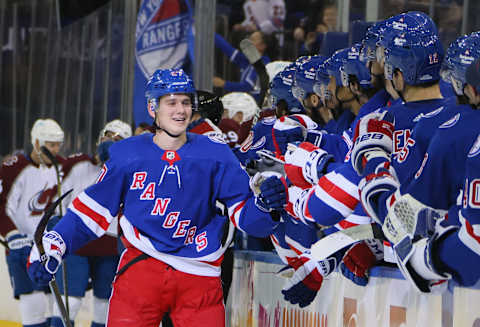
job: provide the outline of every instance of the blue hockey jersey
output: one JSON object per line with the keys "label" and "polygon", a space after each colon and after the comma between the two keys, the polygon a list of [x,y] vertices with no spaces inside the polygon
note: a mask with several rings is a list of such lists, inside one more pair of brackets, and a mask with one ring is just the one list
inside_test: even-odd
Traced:
{"label": "blue hockey jersey", "polygon": [[409,193],[416,199],[422,203],[435,209],[448,210],[451,206],[456,204],[459,195],[459,191],[463,189],[463,185],[465,176],[465,163],[469,151],[472,147],[479,132],[478,127],[480,123],[480,113],[470,109],[470,112],[460,113],[455,114],[443,123],[437,130],[431,140],[422,162],[416,170],[412,181],[405,188],[405,193]]}
{"label": "blue hockey jersey", "polygon": [[436,248],[436,255],[442,268],[452,275],[453,279],[462,286],[473,286],[480,278],[480,176],[480,134],[474,140],[473,144],[468,151],[466,162],[463,164],[465,172],[464,187],[462,203],[462,207],[458,215],[461,224],[460,228],[437,241]]}
{"label": "blue hockey jersey", "polygon": [[444,129],[451,124],[455,124],[461,113],[471,112],[472,108],[469,106],[456,104],[456,97],[447,99],[445,105],[425,114],[421,114],[414,119],[417,122],[410,136],[396,157],[393,165],[398,179],[401,184],[401,194],[409,183],[422,163],[423,159],[431,140],[437,129],[440,125],[444,124],[442,128]]}
{"label": "blue hockey jersey", "polygon": [[67,253],[71,253],[88,241],[104,234],[113,218],[121,209],[120,224],[124,235],[131,244],[143,252],[184,272],[207,276],[219,276],[224,249],[221,243],[226,218],[217,214],[216,201],[223,202],[228,209],[229,217],[236,227],[255,236],[264,237],[271,234],[278,223],[273,222],[269,214],[258,209],[254,203],[254,198],[249,186],[249,178],[227,145],[221,139],[188,133],[186,143],[176,151],[164,151],[154,143],[152,134],[144,134],[115,143],[110,149],[110,160],[105,164],[96,184],[88,188],[75,199],[69,207],[68,212],[55,228],[64,239],[67,245]]}

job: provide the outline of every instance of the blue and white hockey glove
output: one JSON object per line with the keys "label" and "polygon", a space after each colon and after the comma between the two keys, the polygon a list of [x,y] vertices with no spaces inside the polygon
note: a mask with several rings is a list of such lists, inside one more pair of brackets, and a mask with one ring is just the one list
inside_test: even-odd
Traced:
{"label": "blue and white hockey glove", "polygon": [[372,239],[371,240],[367,240],[354,244],[345,254],[340,265],[340,269],[343,275],[354,283],[360,286],[366,286],[369,278],[369,270],[379,261],[383,258],[383,244],[380,240]]}
{"label": "blue and white hockey glove", "polygon": [[285,180],[283,177],[271,176],[262,182],[260,186],[260,192],[256,200],[256,204],[260,209],[264,211],[269,212],[273,210],[279,210],[283,209],[286,204],[288,200],[287,195],[287,185]]}
{"label": "blue and white hockey glove", "polygon": [[8,261],[14,261],[22,263],[23,265],[25,264],[33,244],[33,241],[24,234],[22,234],[16,230],[7,234],[6,240],[9,249],[8,254]]}
{"label": "blue and white hockey glove", "polygon": [[295,270],[294,274],[286,283],[282,290],[285,300],[293,304],[297,304],[302,308],[311,304],[321,287],[324,277],[328,276],[335,269],[336,263],[336,258],[329,258],[319,262],[315,261],[311,256],[309,252],[306,252],[298,258],[297,264],[293,263],[291,264]]}
{"label": "blue and white hockey glove", "polygon": [[37,246],[35,244],[30,252],[30,256],[27,265],[27,271],[31,280],[39,285],[45,285],[52,280],[62,261],[62,258],[66,251],[66,245],[61,236],[55,231],[50,231],[43,234],[42,241],[46,256],[45,260],[41,260]]}
{"label": "blue and white hockey glove", "polygon": [[309,188],[318,183],[319,178],[325,174],[328,164],[333,160],[333,156],[328,154],[327,152],[308,142],[303,142],[297,145],[289,143],[285,155],[285,162],[284,169],[288,178],[294,185],[304,189]]}
{"label": "blue and white hockey glove", "polygon": [[287,144],[297,142],[303,142],[305,138],[307,133],[307,129],[304,120],[294,115],[292,116],[285,116],[280,118],[274,123],[273,130],[273,140],[276,152],[277,157],[284,155],[287,148]]}
{"label": "blue and white hockey glove", "polygon": [[357,124],[355,129],[353,143],[354,143],[351,154],[351,163],[357,174],[361,176],[363,175],[363,171],[368,161],[379,157],[384,158],[385,161],[389,160],[393,144],[394,118],[392,114],[388,112],[380,113],[374,112],[363,117]]}

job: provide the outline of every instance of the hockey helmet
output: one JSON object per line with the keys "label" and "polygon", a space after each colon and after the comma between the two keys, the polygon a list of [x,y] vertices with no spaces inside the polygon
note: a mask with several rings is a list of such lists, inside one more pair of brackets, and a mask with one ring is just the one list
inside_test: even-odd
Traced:
{"label": "hockey helmet", "polygon": [[[196,93],[193,81],[182,69],[157,69],[152,75],[148,81],[146,87],[145,95],[147,99],[149,108],[155,112],[158,108],[158,99],[163,96],[169,94],[188,94],[192,96],[192,103],[195,103],[194,99]],[[195,107],[191,108],[195,110]]]}
{"label": "hockey helmet", "polygon": [[221,102],[223,103],[223,107],[227,110],[228,116],[231,120],[237,112],[243,112],[243,122],[247,121],[253,118],[256,113],[259,109],[257,104],[255,100],[252,96],[247,93],[243,92],[232,92],[225,95],[221,98]]}
{"label": "hockey helmet", "polygon": [[287,61],[274,61],[265,65],[266,70],[269,77],[269,81],[271,82],[276,75],[283,70],[293,62]]}
{"label": "hockey helmet", "polygon": [[124,139],[132,136],[132,129],[130,125],[118,119],[115,119],[115,120],[108,122],[105,126],[101,131],[99,137],[99,144],[102,140],[102,138],[106,137],[108,132],[110,132],[114,134],[108,138],[111,138],[116,140],[119,139]]}
{"label": "hockey helmet", "polygon": [[313,89],[314,85],[316,72],[318,68],[327,58],[323,56],[312,56],[309,60],[297,67],[294,77],[292,88],[292,93],[296,99],[300,101],[304,100],[308,94],[314,93]]}
{"label": "hockey helmet", "polygon": [[32,145],[35,145],[35,141],[38,140],[40,146],[44,146],[46,142],[58,142],[62,143],[64,140],[64,133],[62,129],[56,121],[52,119],[46,118],[48,119],[37,119],[34,124],[31,130],[31,139]]}
{"label": "hockey helmet", "polygon": [[303,113],[304,111],[302,104],[293,96],[291,88],[292,88],[293,80],[296,71],[295,64],[291,64],[282,71],[276,75],[273,79],[270,84],[270,89],[269,102],[272,108],[277,108],[279,102],[282,100],[287,104],[287,109],[289,114],[298,113]]}
{"label": "hockey helmet", "polygon": [[355,76],[360,86],[365,89],[368,89],[372,87],[371,82],[371,75],[369,70],[366,64],[366,59],[361,51],[363,45],[359,44],[354,44],[349,50],[346,58],[343,65],[340,69],[341,77],[343,86],[348,87],[350,82],[350,76]]}
{"label": "hockey helmet", "polygon": [[198,104],[198,110],[202,117],[207,118],[212,121],[216,125],[218,125],[222,117],[224,111],[224,107],[218,96],[212,93],[206,91],[202,91],[198,90],[197,92]]}

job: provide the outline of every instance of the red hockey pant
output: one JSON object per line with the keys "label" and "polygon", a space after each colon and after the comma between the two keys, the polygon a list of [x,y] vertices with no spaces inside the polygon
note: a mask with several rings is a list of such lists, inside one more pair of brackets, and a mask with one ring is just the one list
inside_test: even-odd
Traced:
{"label": "red hockey pant", "polygon": [[[222,294],[222,290],[220,277],[208,277],[189,274],[179,271],[156,259],[150,257],[133,264],[114,280],[112,294],[110,300],[107,327],[158,327],[165,313],[170,311],[170,316],[175,327],[197,327],[225,327],[225,311]],[[128,247],[119,264],[119,269],[142,253],[133,247]]]}

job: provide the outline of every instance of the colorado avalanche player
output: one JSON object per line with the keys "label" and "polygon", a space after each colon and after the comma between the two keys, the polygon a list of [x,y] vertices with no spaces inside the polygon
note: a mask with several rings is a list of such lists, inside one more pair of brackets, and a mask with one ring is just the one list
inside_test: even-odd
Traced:
{"label": "colorado avalanche player", "polygon": [[28,255],[33,243],[33,235],[45,209],[57,195],[57,178],[56,171],[49,158],[41,151],[41,147],[46,147],[60,161],[64,161],[58,154],[64,139],[64,133],[58,123],[51,119],[38,119],[34,124],[31,130],[31,140],[34,150],[28,155],[19,154],[12,156],[4,162],[0,169],[0,233],[8,243],[8,249],[6,258],[15,299],[19,299],[19,307],[23,326],[32,327],[43,327],[48,325],[45,315],[47,308],[47,298],[44,292],[47,288],[36,285],[28,277],[26,267]]}
{"label": "colorado avalanche player", "polygon": [[216,200],[225,203],[230,218],[238,228],[256,236],[264,237],[272,233],[278,223],[273,221],[260,199],[253,196],[249,186],[249,178],[223,140],[185,132],[193,109],[191,97],[196,93],[192,81],[182,70],[156,70],[147,84],[148,111],[157,129],[155,135],[144,134],[115,143],[110,147],[110,158],[105,164],[96,184],[83,191],[71,204],[66,214],[53,230],[44,234],[43,240],[48,258],[45,267],[40,263],[37,248],[33,247],[30,257],[29,273],[32,279],[40,283],[49,281],[64,256],[74,252],[85,243],[104,234],[112,220],[122,208],[120,223],[126,244],[113,285],[108,314],[108,326],[132,326],[141,323],[145,326],[158,326],[164,314],[168,311],[175,326],[225,326],[225,316],[220,277],[220,266],[225,248],[221,243],[226,219],[216,213]]}
{"label": "colorado avalanche player", "polygon": [[[69,314],[72,325],[79,310],[90,279],[92,283],[93,293],[93,315],[91,327],[100,327],[105,326],[108,306],[108,299],[111,293],[111,284],[114,278],[119,259],[117,240],[117,230],[118,224],[116,217],[113,222],[103,236],[89,243],[65,259],[67,277]],[[64,201],[67,205],[79,194],[90,185],[94,184],[101,170],[103,164],[108,158],[108,149],[115,142],[129,137],[133,134],[130,125],[117,119],[107,123],[98,136],[97,154],[93,160],[90,156],[83,154],[75,154],[68,157],[62,165],[64,173],[62,184],[64,190],[74,189]],[[63,325],[58,307],[54,306],[53,316],[51,322],[51,327],[62,327]],[[56,274],[60,292],[64,295],[62,266]]]}

